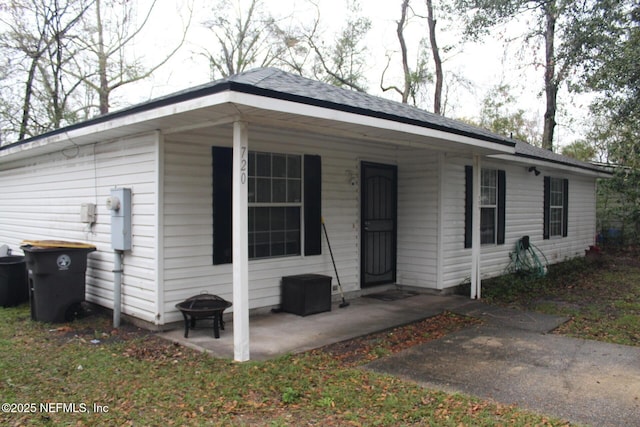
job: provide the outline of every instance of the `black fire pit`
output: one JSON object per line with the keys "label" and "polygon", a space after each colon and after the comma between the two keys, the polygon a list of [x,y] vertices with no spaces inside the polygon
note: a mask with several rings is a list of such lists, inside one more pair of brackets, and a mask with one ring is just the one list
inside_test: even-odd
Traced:
{"label": "black fire pit", "polygon": [[194,328],[197,319],[213,318],[213,323],[214,337],[218,339],[220,335],[219,330],[224,330],[224,322],[222,318],[224,310],[231,306],[231,302],[225,300],[219,296],[204,293],[189,298],[176,305],[176,308],[180,310],[184,318],[185,332],[183,337],[188,338],[189,327]]}

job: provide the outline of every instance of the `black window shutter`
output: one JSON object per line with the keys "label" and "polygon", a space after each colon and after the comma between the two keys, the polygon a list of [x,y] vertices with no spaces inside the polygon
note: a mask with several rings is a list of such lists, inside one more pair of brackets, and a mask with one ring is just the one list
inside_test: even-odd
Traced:
{"label": "black window shutter", "polygon": [[548,176],[544,176],[544,206],[543,208],[544,212],[543,216],[544,220],[543,233],[543,239],[550,239],[550,188],[551,178]]}
{"label": "black window shutter", "polygon": [[497,234],[496,236],[497,244],[505,244],[505,231],[506,209],[506,172],[503,170],[498,170],[498,204],[497,227]]}
{"label": "black window shutter", "polygon": [[321,167],[321,157],[316,155],[304,155],[304,220],[305,232],[304,255],[317,255],[321,254],[321,246],[322,230],[321,217],[322,213],[321,208],[321,184],[322,180]]}
{"label": "black window shutter", "polygon": [[568,237],[568,189],[569,191],[568,184],[569,184],[568,179],[564,179],[563,182],[563,237]]}
{"label": "black window shutter", "polygon": [[473,189],[473,170],[472,166],[465,166],[465,224],[464,247],[467,248],[472,248],[472,231]]}
{"label": "black window shutter", "polygon": [[233,152],[232,148],[222,147],[212,147],[213,215],[213,265],[232,263],[232,160]]}

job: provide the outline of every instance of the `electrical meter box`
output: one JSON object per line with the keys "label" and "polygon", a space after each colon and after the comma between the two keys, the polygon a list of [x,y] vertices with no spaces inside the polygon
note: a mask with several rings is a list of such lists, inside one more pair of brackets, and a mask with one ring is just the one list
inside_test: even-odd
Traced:
{"label": "electrical meter box", "polygon": [[92,224],[96,222],[96,205],[92,203],[83,203],[81,206],[81,222],[89,224]]}
{"label": "electrical meter box", "polygon": [[111,236],[112,248],[115,250],[131,250],[131,189],[127,188],[117,188],[111,190],[111,196],[107,199],[106,204],[111,213]]}

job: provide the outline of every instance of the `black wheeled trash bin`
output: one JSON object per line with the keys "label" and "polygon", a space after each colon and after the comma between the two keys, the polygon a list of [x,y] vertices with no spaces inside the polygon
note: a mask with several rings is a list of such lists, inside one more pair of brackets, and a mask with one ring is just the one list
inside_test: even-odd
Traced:
{"label": "black wheeled trash bin", "polygon": [[29,296],[31,307],[31,316],[33,320],[53,323],[64,322],[72,319],[74,310],[79,304],[85,300],[85,278],[87,263],[87,254],[96,250],[95,246],[83,243],[46,240],[42,241],[24,241],[21,247],[25,254],[28,273],[29,291]]}
{"label": "black wheeled trash bin", "polygon": [[9,307],[19,305],[28,301],[29,297],[27,275],[25,256],[5,256],[0,258],[0,306],[5,307]]}

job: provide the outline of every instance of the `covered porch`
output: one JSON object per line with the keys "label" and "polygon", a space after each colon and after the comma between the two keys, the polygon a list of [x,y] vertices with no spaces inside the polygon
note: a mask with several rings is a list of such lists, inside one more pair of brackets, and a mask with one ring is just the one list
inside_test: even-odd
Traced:
{"label": "covered porch", "polygon": [[[250,316],[250,351],[252,360],[269,360],[286,354],[303,352],[330,344],[377,332],[386,330],[434,316],[446,311],[462,314],[481,309],[484,304],[476,300],[470,300],[467,296],[420,293],[400,288],[390,287],[386,290],[377,289],[375,294],[385,294],[382,299],[367,295],[349,299],[349,307],[339,308],[340,300],[333,301],[331,311],[304,316],[283,312],[259,312]],[[225,313],[225,329],[217,340],[213,336],[211,320],[204,320],[197,324],[195,329],[189,330],[189,338],[184,338],[184,330],[181,323],[177,328],[160,334],[163,338],[200,351],[206,352],[217,358],[234,359],[234,326],[232,316]]]}

